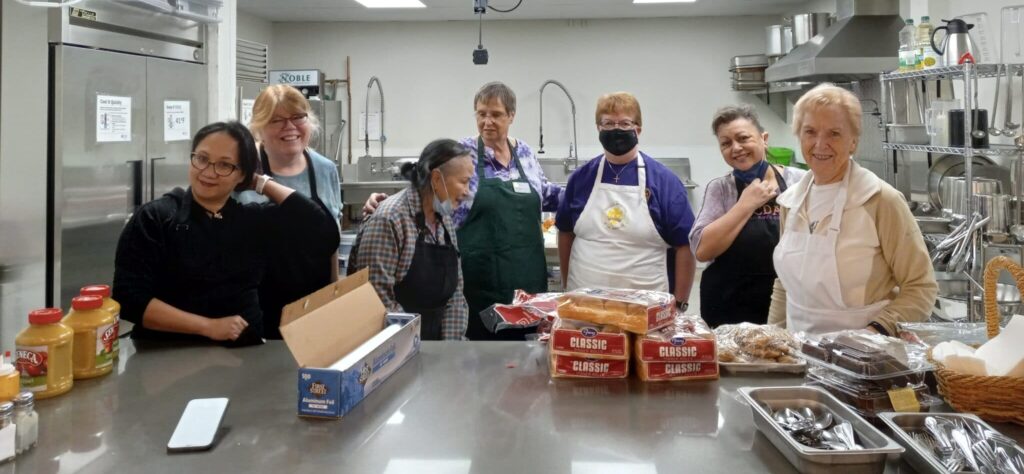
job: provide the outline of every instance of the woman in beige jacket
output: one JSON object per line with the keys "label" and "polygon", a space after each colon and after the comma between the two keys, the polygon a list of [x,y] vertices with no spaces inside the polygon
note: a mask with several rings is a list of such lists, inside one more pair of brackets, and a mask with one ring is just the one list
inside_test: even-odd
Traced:
{"label": "woman in beige jacket", "polygon": [[800,141],[802,153],[812,172],[777,198],[781,208],[781,236],[773,257],[778,278],[775,282],[768,322],[783,325],[793,332],[821,333],[845,329],[868,329],[894,336],[899,321],[919,321],[927,319],[937,293],[937,284],[921,233],[902,195],[888,184],[852,160],[860,136],[861,108],[857,96],[831,84],[821,84],[805,94],[794,107],[794,129]]}

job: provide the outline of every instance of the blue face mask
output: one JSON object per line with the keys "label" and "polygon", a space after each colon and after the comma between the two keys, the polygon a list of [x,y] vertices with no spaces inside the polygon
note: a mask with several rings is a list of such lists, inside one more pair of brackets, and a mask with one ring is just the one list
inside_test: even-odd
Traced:
{"label": "blue face mask", "polygon": [[433,197],[433,205],[434,211],[444,217],[451,217],[454,212],[454,207],[450,200],[450,195],[447,189],[443,174],[438,170],[442,180],[442,184],[445,189],[446,193],[449,197],[449,199],[444,200],[443,202],[438,199],[436,189],[434,190]]}
{"label": "blue face mask", "polygon": [[744,183],[749,184],[755,179],[761,179],[763,180],[769,165],[766,159],[762,159],[761,161],[745,171],[734,169],[732,173],[734,177],[735,177]]}

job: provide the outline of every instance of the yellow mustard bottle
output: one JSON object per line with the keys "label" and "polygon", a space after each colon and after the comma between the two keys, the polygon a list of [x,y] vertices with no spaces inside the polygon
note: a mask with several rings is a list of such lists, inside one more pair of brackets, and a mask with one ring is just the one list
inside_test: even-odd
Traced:
{"label": "yellow mustard bottle", "polygon": [[72,299],[72,311],[64,318],[63,323],[74,331],[73,357],[73,373],[75,379],[86,379],[102,376],[110,373],[113,368],[113,355],[112,344],[116,337],[115,321],[113,315],[103,309],[103,298],[99,296],[77,296]]}
{"label": "yellow mustard bottle", "polygon": [[110,285],[91,285],[81,288],[80,295],[85,296],[100,296],[104,299],[102,308],[112,314],[115,320],[113,336],[112,349],[113,357],[115,361],[119,359],[119,339],[120,335],[119,326],[121,305],[111,297],[111,290]]}
{"label": "yellow mustard bottle", "polygon": [[17,367],[21,375],[21,389],[33,392],[36,399],[45,399],[68,392],[73,386],[72,358],[73,330],[61,323],[63,314],[59,308],[46,308],[32,311],[28,317],[30,326],[19,333],[15,338],[16,347]]}

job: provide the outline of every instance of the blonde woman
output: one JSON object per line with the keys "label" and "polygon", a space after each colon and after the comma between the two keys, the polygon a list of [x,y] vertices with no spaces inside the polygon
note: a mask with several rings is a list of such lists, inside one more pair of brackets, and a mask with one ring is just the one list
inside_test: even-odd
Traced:
{"label": "blonde woman", "polygon": [[794,130],[810,172],[777,199],[781,207],[781,236],[773,258],[777,275],[768,322],[783,325],[793,332],[821,333],[845,329],[866,329],[895,336],[898,322],[926,320],[937,293],[937,285],[922,235],[902,195],[891,186],[852,160],[860,138],[862,112],[858,98],[847,90],[825,83],[807,92],[796,104],[794,110]]}
{"label": "blonde woman", "polygon": [[[289,85],[272,85],[263,90],[255,101],[249,127],[258,141],[262,171],[276,181],[289,187],[317,202],[332,216],[335,222],[339,222],[342,204],[339,175],[336,164],[309,148],[309,142],[318,129],[318,119],[301,92]],[[283,306],[316,290],[337,278],[337,256],[332,254],[322,255],[303,248],[289,246],[275,249],[270,256],[267,276],[260,288],[260,299],[265,319],[264,326],[265,337],[279,339],[280,310]],[[264,197],[250,191],[238,194],[238,200],[243,203],[264,202]]]}

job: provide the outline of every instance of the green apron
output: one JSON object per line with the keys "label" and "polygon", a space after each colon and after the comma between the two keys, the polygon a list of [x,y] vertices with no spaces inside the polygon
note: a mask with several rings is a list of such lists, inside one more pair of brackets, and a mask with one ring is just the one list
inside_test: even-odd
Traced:
{"label": "green apron", "polygon": [[478,187],[468,216],[457,232],[464,282],[464,293],[470,310],[467,337],[472,340],[523,339],[527,331],[497,335],[487,331],[480,318],[480,312],[496,303],[510,304],[516,288],[533,293],[547,292],[547,274],[540,214],[541,198],[530,186],[514,148],[509,145],[519,176],[518,180],[504,181],[499,178],[485,178],[484,167],[486,156],[482,139],[478,138],[477,165]]}

